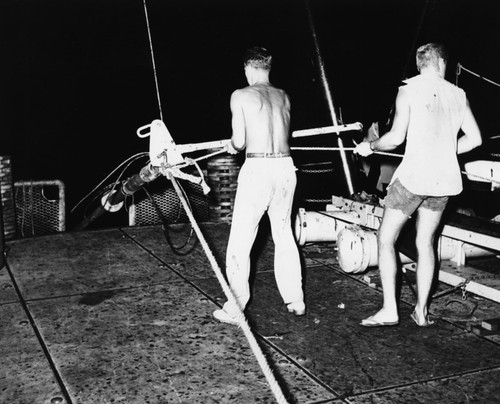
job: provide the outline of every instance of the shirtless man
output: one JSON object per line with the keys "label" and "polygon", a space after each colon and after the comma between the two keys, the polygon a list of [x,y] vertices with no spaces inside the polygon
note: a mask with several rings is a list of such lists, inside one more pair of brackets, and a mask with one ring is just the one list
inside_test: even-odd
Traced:
{"label": "shirtless man", "polygon": [[[296,183],[296,169],[291,157],[289,144],[290,102],[288,95],[284,91],[273,86],[269,80],[272,57],[266,49],[258,47],[247,50],[244,60],[244,70],[249,86],[233,92],[230,103],[232,114],[232,137],[227,151],[233,155],[246,148],[246,159],[240,171],[226,256],[226,274],[240,310],[244,310],[250,298],[249,276],[250,272],[250,254],[258,229],[261,218],[267,212],[270,220],[272,235],[275,245],[274,269],[277,286],[288,311],[297,315],[305,315],[305,309],[299,253],[291,228],[291,212]],[[231,324],[240,323],[235,319],[239,309],[226,302],[222,310],[216,310],[213,314],[217,320]]]}
{"label": "shirtless man", "polygon": [[[429,298],[436,265],[434,239],[449,197],[462,192],[462,180],[457,154],[468,152],[482,143],[480,130],[472,113],[464,91],[445,80],[447,56],[442,45],[431,43],[418,48],[416,55],[416,63],[420,74],[405,81],[406,85],[401,87],[396,98],[396,111],[391,130],[377,140],[359,143],[354,152],[366,157],[376,151],[386,151],[395,149],[406,139],[405,153],[402,161],[393,175],[385,201],[384,213],[378,232],[378,254],[383,293],[383,306],[378,312],[362,321],[361,325],[369,327],[397,325],[399,321],[398,308],[396,300],[396,280],[397,266],[395,244],[402,228],[410,216],[417,212],[416,228],[417,266],[417,302],[411,317],[419,327],[432,324],[428,317]],[[461,130],[464,135],[458,136]]]}

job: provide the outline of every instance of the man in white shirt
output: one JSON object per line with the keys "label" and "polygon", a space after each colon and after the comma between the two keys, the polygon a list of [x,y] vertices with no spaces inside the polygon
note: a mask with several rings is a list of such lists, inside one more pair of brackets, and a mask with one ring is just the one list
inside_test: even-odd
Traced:
{"label": "man in white shirt", "polygon": [[[480,130],[472,113],[464,91],[445,80],[447,56],[442,44],[429,43],[418,48],[416,55],[417,68],[420,74],[405,81],[406,85],[400,87],[396,100],[396,112],[391,130],[377,140],[360,143],[353,151],[365,157],[377,151],[387,151],[395,149],[406,140],[405,154],[391,181],[385,201],[384,215],[378,231],[378,259],[383,291],[383,306],[378,312],[362,321],[361,325],[369,327],[400,324],[396,298],[396,282],[397,266],[395,244],[404,225],[412,214],[417,213],[416,227],[417,267],[417,303],[411,316],[418,326],[429,326],[432,322],[428,317],[429,297],[436,264],[436,255],[434,249],[434,239],[449,197],[462,192],[462,180],[457,155],[469,151],[482,144]],[[464,134],[458,137],[460,130]]]}

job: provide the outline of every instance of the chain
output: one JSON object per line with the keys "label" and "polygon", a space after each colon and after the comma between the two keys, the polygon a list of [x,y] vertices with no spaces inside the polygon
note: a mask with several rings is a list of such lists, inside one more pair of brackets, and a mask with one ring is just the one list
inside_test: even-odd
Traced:
{"label": "chain", "polygon": [[462,300],[466,301],[468,296],[467,292],[468,293],[466,289],[467,285],[470,281],[470,279],[466,279],[462,284],[461,288],[462,290]]}

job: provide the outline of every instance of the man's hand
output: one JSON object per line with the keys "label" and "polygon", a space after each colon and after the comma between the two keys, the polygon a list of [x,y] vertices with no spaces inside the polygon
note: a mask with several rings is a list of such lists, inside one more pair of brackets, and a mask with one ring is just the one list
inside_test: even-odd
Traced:
{"label": "man's hand", "polygon": [[356,153],[364,157],[366,157],[374,153],[370,146],[370,142],[364,141],[357,145],[353,151],[353,153]]}

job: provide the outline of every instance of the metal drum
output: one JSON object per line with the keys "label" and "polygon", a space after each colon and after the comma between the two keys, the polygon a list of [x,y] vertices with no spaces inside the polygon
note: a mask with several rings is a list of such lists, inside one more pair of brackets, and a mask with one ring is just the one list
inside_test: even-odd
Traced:
{"label": "metal drum", "polygon": [[374,231],[364,230],[358,226],[348,226],[341,230],[338,235],[337,239],[338,257],[337,255],[338,262],[342,270],[349,273],[359,273],[364,271],[370,266],[377,265],[378,254],[376,233]]}
{"label": "metal drum", "polygon": [[299,208],[295,221],[294,228],[296,240],[300,246],[313,242],[335,242],[341,229],[347,226],[351,223],[359,223],[359,214],[356,212],[330,211],[307,211],[303,208]]}

